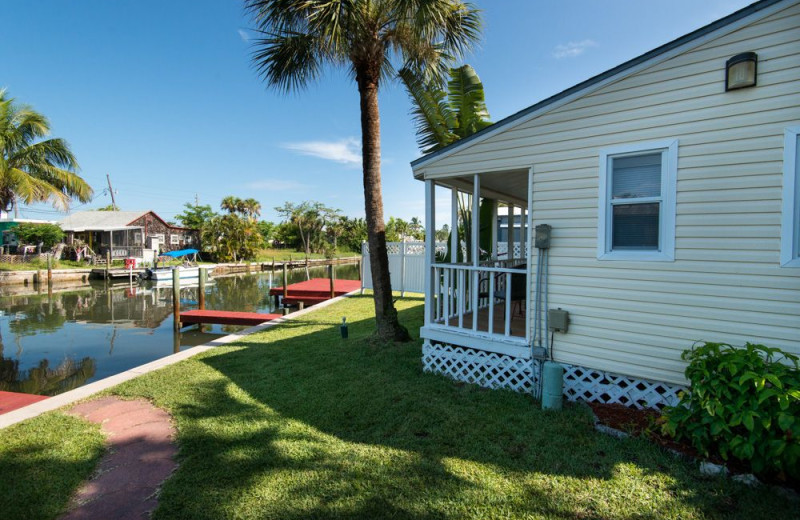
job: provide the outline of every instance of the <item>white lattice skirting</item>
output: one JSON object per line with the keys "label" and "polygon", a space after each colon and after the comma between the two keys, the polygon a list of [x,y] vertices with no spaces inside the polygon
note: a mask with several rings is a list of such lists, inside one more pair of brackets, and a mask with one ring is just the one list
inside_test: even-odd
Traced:
{"label": "white lattice skirting", "polygon": [[[456,346],[433,344],[426,340],[422,348],[423,369],[428,372],[439,373],[460,381],[494,389],[503,388],[530,393],[539,399],[539,362],[527,359]],[[678,393],[686,388],[661,382],[654,382],[572,365],[563,365],[565,369],[564,382],[564,395],[571,401],[581,400],[604,403],[616,403],[641,409],[646,408],[658,409],[676,405],[679,398]]]}
{"label": "white lattice skirting", "polygon": [[495,389],[504,388],[522,392],[538,393],[538,385],[533,384],[538,380],[538,366],[530,360],[472,349],[438,344],[432,345],[425,340],[422,350],[423,370],[446,375],[459,381],[476,384],[483,387]]}

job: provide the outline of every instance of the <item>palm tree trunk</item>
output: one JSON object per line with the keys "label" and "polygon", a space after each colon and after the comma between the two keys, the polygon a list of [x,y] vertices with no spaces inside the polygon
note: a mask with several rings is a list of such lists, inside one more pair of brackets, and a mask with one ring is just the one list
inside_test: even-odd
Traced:
{"label": "palm tree trunk", "polygon": [[359,74],[358,82],[360,98],[362,143],[363,182],[371,272],[373,284],[376,321],[376,335],[379,340],[409,341],[410,337],[407,329],[399,323],[397,312],[393,303],[386,242],[382,198],[380,160],[380,120],[378,102],[378,86],[377,77],[370,80]]}

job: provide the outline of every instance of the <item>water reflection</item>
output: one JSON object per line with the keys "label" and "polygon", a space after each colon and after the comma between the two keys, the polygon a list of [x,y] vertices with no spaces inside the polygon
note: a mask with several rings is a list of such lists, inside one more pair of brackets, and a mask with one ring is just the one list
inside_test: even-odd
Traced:
{"label": "water reflection", "polygon": [[[242,328],[234,326],[207,325],[201,330],[191,329],[175,335],[172,326],[172,290],[169,284],[161,286],[151,284],[111,286],[95,281],[89,286],[58,288],[43,293],[29,287],[26,294],[21,287],[14,287],[10,295],[0,296],[0,390],[50,395],[54,395],[129,369],[188,347],[209,342],[220,335]],[[282,284],[281,272],[217,277],[206,287],[205,305],[207,309],[259,312],[274,312],[274,302],[268,293],[270,288]],[[180,288],[181,309],[196,308],[199,297],[197,285]],[[342,279],[358,279],[356,265],[337,266],[336,277]],[[305,270],[297,270],[290,273],[289,284],[306,279]],[[310,277],[325,277],[325,268],[311,268]]]}

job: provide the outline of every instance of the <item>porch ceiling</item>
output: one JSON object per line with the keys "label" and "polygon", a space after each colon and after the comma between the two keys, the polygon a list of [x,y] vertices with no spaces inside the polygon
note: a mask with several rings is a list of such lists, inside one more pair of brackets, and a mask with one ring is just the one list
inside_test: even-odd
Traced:
{"label": "porch ceiling", "polygon": [[[511,170],[479,174],[481,187],[481,196],[518,204],[522,206],[527,206],[528,179],[528,169],[524,170]],[[473,189],[473,176],[470,174],[462,176],[436,179],[436,184],[441,186],[454,187],[463,192],[472,193]]]}

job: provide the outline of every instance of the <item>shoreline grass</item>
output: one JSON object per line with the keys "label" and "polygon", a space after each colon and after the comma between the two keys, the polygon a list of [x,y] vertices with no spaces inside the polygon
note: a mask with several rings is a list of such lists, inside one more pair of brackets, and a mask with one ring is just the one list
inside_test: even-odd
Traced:
{"label": "shoreline grass", "polygon": [[[276,261],[282,261],[291,260],[298,261],[303,260],[307,257],[304,252],[289,248],[285,249],[267,248],[259,251],[254,261],[259,262],[270,262],[274,259]],[[334,255],[334,258],[341,258],[360,257],[361,253],[348,250],[337,250]],[[308,255],[308,259],[324,259],[327,257],[322,253],[312,253]]]}
{"label": "shoreline grass", "polygon": [[[529,396],[508,391],[491,391],[421,372],[419,340],[404,345],[372,346],[368,340],[373,328],[373,305],[370,297],[353,297],[317,311],[116,387],[109,392],[125,398],[147,398],[173,415],[178,431],[180,469],[164,484],[155,518],[348,518],[476,518],[606,518],[611,519],[800,518],[798,504],[765,487],[752,489],[729,480],[701,478],[694,466],[641,439],[618,439],[595,432],[587,408],[571,404],[562,412],[543,412]],[[422,299],[407,298],[396,301],[402,320],[414,333],[422,320]],[[13,435],[24,439],[36,434],[39,418],[15,428]],[[344,315],[350,325],[350,338],[342,341],[338,328]],[[10,486],[31,485],[31,478],[6,479]]]}

